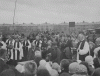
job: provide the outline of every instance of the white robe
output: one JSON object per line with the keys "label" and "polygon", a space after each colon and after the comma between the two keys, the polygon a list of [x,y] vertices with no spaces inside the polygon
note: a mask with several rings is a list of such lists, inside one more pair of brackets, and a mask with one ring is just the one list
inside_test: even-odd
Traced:
{"label": "white robe", "polygon": [[[77,60],[79,60],[79,55],[84,55],[88,53],[88,51],[90,55],[90,51],[88,42],[85,41],[83,49],[81,51],[80,47],[82,43],[82,41],[80,44],[77,50]],[[79,51],[79,52],[78,53],[78,51]]]}
{"label": "white robe", "polygon": [[[28,47],[28,51],[31,47],[31,44],[29,40],[28,40],[26,41],[25,42],[25,46],[27,42],[28,41],[28,45],[29,43]],[[23,44],[22,42],[22,46],[23,48]]]}
{"label": "white robe", "polygon": [[[19,48],[17,48],[17,42],[15,45],[15,49],[14,47],[15,51],[15,60],[17,60],[17,54],[18,50],[17,52],[18,49],[20,53],[19,57],[20,55],[19,59],[21,60],[23,56],[23,52],[22,45],[19,41]],[[11,59],[13,60],[14,59],[13,57],[14,53],[13,55],[13,50],[11,50]],[[15,42],[14,41],[14,43],[15,43]]]}
{"label": "white robe", "polygon": [[[39,48],[43,47],[42,46],[42,42],[43,41],[39,40]],[[37,41],[36,44],[35,43],[35,41],[37,40],[35,40],[31,43],[35,45],[37,45]]]}

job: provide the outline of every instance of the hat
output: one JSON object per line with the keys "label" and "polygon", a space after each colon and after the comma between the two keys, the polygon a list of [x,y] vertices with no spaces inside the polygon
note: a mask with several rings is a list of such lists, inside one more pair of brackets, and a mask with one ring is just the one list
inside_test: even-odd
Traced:
{"label": "hat", "polygon": [[85,58],[85,62],[89,63],[87,64],[89,65],[93,65],[93,60],[92,56],[86,56]]}
{"label": "hat", "polygon": [[37,68],[37,64],[34,62],[27,62],[27,64],[26,62],[24,66],[25,68],[25,74],[31,75],[34,74],[35,76]]}
{"label": "hat", "polygon": [[69,72],[74,74],[75,73],[76,73],[79,67],[79,64],[76,62],[74,62],[70,64],[69,67]]}
{"label": "hat", "polygon": [[87,74],[88,73],[87,70],[86,66],[85,66],[81,64],[78,66],[78,69],[76,73],[77,74]]}
{"label": "hat", "polygon": [[46,68],[49,72],[50,74],[52,70],[52,68],[49,62],[46,63]]}
{"label": "hat", "polygon": [[59,76],[58,72],[56,70],[52,69],[50,73],[51,76]]}
{"label": "hat", "polygon": [[37,57],[41,57],[41,52],[39,51],[35,51],[35,56]]}
{"label": "hat", "polygon": [[54,69],[58,72],[60,72],[61,71],[60,66],[58,63],[53,63],[52,65],[52,69]]}
{"label": "hat", "polygon": [[40,62],[40,66],[45,66],[46,65],[46,61],[45,60],[41,60]]}
{"label": "hat", "polygon": [[43,68],[42,69],[38,69],[37,72],[37,76],[51,76],[47,69]]}

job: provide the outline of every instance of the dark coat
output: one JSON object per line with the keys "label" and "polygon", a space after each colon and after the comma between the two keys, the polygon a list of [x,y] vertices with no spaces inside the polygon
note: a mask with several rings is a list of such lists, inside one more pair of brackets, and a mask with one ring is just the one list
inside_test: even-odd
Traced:
{"label": "dark coat", "polygon": [[59,75],[60,76],[71,76],[69,73],[65,72],[64,72]]}
{"label": "dark coat", "polygon": [[99,64],[98,58],[96,58],[92,61],[94,61],[94,67],[96,68],[100,67],[100,62]]}
{"label": "dark coat", "polygon": [[64,59],[72,59],[72,53],[70,47],[66,47],[64,51],[65,57]]}
{"label": "dark coat", "polygon": [[60,60],[61,56],[61,52],[59,48],[55,47],[51,50],[51,61],[53,62],[57,62],[59,65],[61,58]]}
{"label": "dark coat", "polygon": [[9,69],[9,67],[1,58],[0,61],[0,73],[5,70],[8,69]]}
{"label": "dark coat", "polygon": [[34,61],[36,62],[37,66],[39,66],[39,62],[43,59],[40,57],[35,57]]}
{"label": "dark coat", "polygon": [[0,76],[23,76],[25,75],[19,72],[15,69],[8,69],[4,71],[0,74]]}
{"label": "dark coat", "polygon": [[30,48],[27,56],[27,60],[34,60],[35,58],[35,51],[32,50],[32,48]]}

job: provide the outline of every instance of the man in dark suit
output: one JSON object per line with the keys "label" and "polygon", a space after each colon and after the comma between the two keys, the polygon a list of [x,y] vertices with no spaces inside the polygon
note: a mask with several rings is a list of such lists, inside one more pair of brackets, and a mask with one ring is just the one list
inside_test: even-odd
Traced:
{"label": "man in dark suit", "polygon": [[60,59],[61,61],[60,57],[61,59],[61,52],[59,48],[57,47],[57,43],[55,42],[52,43],[52,48],[50,52],[51,54],[51,60],[54,64],[55,61],[56,63],[60,64]]}
{"label": "man in dark suit", "polygon": [[0,73],[5,70],[9,68],[7,64],[6,63],[7,51],[8,50],[2,49],[0,47]]}

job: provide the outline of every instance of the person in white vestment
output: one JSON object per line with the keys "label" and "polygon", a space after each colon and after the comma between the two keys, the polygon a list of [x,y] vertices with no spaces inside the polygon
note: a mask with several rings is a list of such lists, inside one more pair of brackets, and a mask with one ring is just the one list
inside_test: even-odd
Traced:
{"label": "person in white vestment", "polygon": [[85,57],[88,56],[90,51],[88,42],[85,40],[85,37],[83,33],[80,33],[78,36],[79,44],[78,42],[77,49],[77,60],[85,61]]}
{"label": "person in white vestment", "polygon": [[35,40],[31,43],[35,45],[35,48],[39,48],[41,50],[42,45],[42,41],[41,41],[39,36],[36,36],[36,40]]}
{"label": "person in white vestment", "polygon": [[7,40],[6,39],[7,51],[7,55],[8,59],[7,64],[11,65],[12,63],[11,55],[12,57],[13,53],[12,53],[15,40],[14,40],[12,36],[9,36]]}
{"label": "person in white vestment", "polygon": [[17,61],[18,63],[21,59],[22,61],[23,55],[23,51],[21,42],[19,42],[19,38],[17,37],[16,37],[13,48],[13,50],[11,50],[11,55],[12,65],[17,65]]}
{"label": "person in white vestment", "polygon": [[30,48],[31,48],[31,44],[29,40],[28,41],[27,37],[25,37],[23,43],[22,44],[23,48],[22,46],[23,50],[23,54],[24,54],[23,60],[27,60],[27,56]]}

